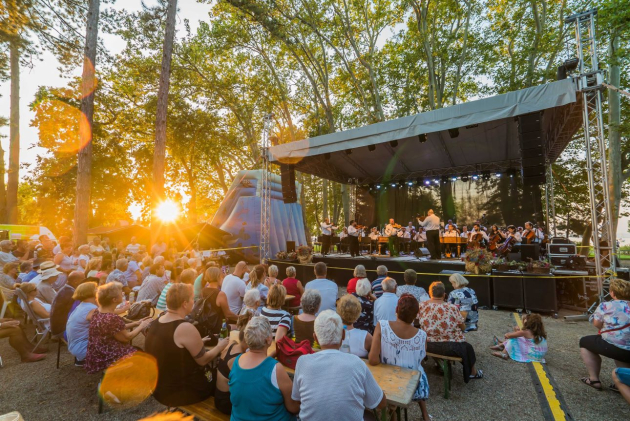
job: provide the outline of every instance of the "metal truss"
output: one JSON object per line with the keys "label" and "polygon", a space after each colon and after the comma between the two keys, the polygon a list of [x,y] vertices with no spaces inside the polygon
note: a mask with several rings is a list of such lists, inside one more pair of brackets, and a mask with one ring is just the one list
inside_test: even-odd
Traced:
{"label": "metal truss", "polygon": [[588,11],[570,16],[565,19],[565,24],[573,25],[575,30],[576,46],[579,61],[577,78],[578,88],[582,97],[583,113],[583,129],[586,148],[586,160],[592,224],[593,228],[593,239],[595,254],[595,263],[598,286],[599,300],[589,309],[591,313],[603,301],[608,298],[610,281],[615,275],[615,236],[612,230],[611,215],[611,208],[608,189],[608,142],[604,134],[604,125],[602,111],[602,94],[604,78],[603,70],[599,68],[595,22],[597,10],[593,9]]}
{"label": "metal truss", "polygon": [[270,144],[270,133],[272,129],[274,116],[271,112],[263,117],[263,130],[261,142],[262,170],[260,191],[261,203],[260,237],[259,252],[260,263],[263,263],[270,258],[270,248],[271,202],[271,191],[270,168],[269,152]]}
{"label": "metal truss", "polygon": [[354,180],[352,180],[353,182],[348,186],[349,190],[349,220],[354,220],[356,219],[357,199],[357,186],[354,182]]}
{"label": "metal truss", "polygon": [[546,175],[545,198],[546,214],[547,232],[554,237],[557,237],[556,219],[555,204],[554,187],[553,172],[551,163],[547,161],[546,166]]}

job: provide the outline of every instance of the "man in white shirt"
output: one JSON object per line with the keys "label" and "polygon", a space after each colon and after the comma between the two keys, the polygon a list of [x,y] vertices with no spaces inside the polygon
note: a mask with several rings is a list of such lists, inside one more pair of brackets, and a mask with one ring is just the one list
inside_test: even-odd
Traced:
{"label": "man in white shirt", "polygon": [[356,227],[357,224],[355,220],[351,220],[347,230],[348,234],[349,246],[351,257],[355,257],[360,255],[359,247],[359,243],[358,239],[360,231]]}
{"label": "man in white shirt", "polygon": [[460,237],[464,239],[465,239],[465,243],[461,244],[461,253],[465,253],[467,249],[467,244],[469,240],[470,233],[466,224],[461,227],[462,228],[462,232],[460,233]]}
{"label": "man in white shirt", "polygon": [[11,240],[4,240],[0,242],[0,267],[10,262],[17,261],[28,261],[29,259],[30,250],[27,247],[27,252],[23,254],[21,258],[19,258],[12,254],[11,252],[15,246]]}
{"label": "man in white shirt", "polygon": [[397,235],[399,239],[399,249],[400,251],[405,250],[405,254],[406,253],[410,250],[407,249],[410,244],[411,238],[411,231],[406,229],[405,227],[402,227],[400,231],[399,231]]}
{"label": "man in white shirt", "polygon": [[141,246],[137,241],[136,237],[134,236],[135,237],[131,237],[130,244],[127,245],[126,249],[126,253],[129,254],[134,254],[139,252]]}
{"label": "man in white shirt", "polygon": [[415,230],[415,228],[412,222],[413,221],[409,221],[407,228],[406,226],[406,231],[410,233]]}
{"label": "man in white shirt", "polygon": [[392,278],[387,278],[381,282],[383,293],[374,303],[374,327],[382,320],[395,321],[396,319],[396,309],[398,302],[398,297],[396,293],[397,282]]}
{"label": "man in white shirt", "polygon": [[90,253],[92,257],[97,257],[102,256],[104,252],[104,248],[101,244],[101,240],[98,236],[93,238],[92,243],[90,246]]}
{"label": "man in white shirt", "polygon": [[419,226],[418,230],[414,236],[412,246],[415,251],[415,256],[420,256],[419,249],[420,248],[425,246],[427,238],[423,228]]}
{"label": "man in white shirt", "polygon": [[385,231],[385,236],[389,237],[389,241],[388,245],[390,256],[395,257],[398,253],[398,228],[395,227],[395,222],[393,218],[391,218],[386,226]]}
{"label": "man in white shirt", "polygon": [[438,259],[441,257],[440,246],[439,232],[440,226],[440,222],[439,217],[437,217],[431,208],[427,213],[427,217],[422,221],[418,221],[420,227],[423,227],[426,231],[428,247],[431,254],[431,259]]}
{"label": "man in white shirt", "polygon": [[229,306],[232,313],[239,314],[241,310],[246,289],[246,284],[242,277],[247,271],[247,263],[241,260],[235,267],[234,271],[232,274],[225,276],[220,290],[225,293],[227,297]]}
{"label": "man in white shirt", "polygon": [[380,236],[380,234],[377,229],[376,227],[373,227],[369,235],[369,238],[373,241],[377,241]]}
{"label": "man in white shirt", "polygon": [[329,218],[326,218],[325,221],[320,224],[321,228],[322,236],[322,255],[327,255],[331,246],[332,230],[338,228],[333,226],[330,222]]}
{"label": "man in white shirt", "polygon": [[360,421],[373,418],[369,410],[386,408],[387,402],[386,396],[374,378],[367,365],[356,355],[339,351],[345,334],[341,317],[332,311],[324,311],[316,319],[314,325],[314,337],[321,346],[321,352],[301,356],[297,361],[291,398],[300,403],[299,419],[313,421],[330,421],[335,420]]}
{"label": "man in white shirt", "polygon": [[[456,238],[460,235],[459,234],[456,230],[453,224],[448,224],[446,229],[443,235],[443,237],[448,238]],[[444,245],[445,253],[447,257],[453,255],[453,248],[451,243],[446,243],[445,241]]]}
{"label": "man in white shirt", "polygon": [[336,283],[326,278],[327,272],[327,268],[326,264],[322,262],[319,262],[314,265],[314,273],[316,278],[305,285],[305,290],[312,289],[317,290],[321,296],[321,302],[319,310],[316,315],[325,310],[336,310],[336,302],[338,294],[338,287]]}

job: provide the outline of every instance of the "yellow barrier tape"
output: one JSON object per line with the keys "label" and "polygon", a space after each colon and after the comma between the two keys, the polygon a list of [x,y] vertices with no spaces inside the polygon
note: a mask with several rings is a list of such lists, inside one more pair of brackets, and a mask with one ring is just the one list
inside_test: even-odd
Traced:
{"label": "yellow barrier tape", "polygon": [[[561,406],[561,404],[557,397],[556,393],[541,363],[533,362],[532,364],[534,368],[544,393],[554,420],[562,421],[566,421],[566,415]],[[523,326],[521,317],[517,313],[513,313],[513,317],[521,330]]]}
{"label": "yellow barrier tape", "polygon": [[[557,279],[559,278],[566,279],[599,278],[595,275],[560,275],[562,274],[554,276],[535,276],[536,279]],[[504,278],[512,278],[523,273],[516,273],[512,275],[477,274],[465,273],[465,277],[481,277]],[[269,262],[274,263],[290,264],[292,266],[313,266],[313,264],[303,264],[271,259]],[[452,275],[450,274],[430,273],[416,272],[417,275],[442,276],[450,277]],[[347,268],[328,266],[326,267],[330,269],[354,271],[354,268]],[[405,272],[388,270],[388,273],[404,274]],[[366,269],[369,272],[376,272],[376,270]]]}
{"label": "yellow barrier tape", "polygon": [[[209,251],[212,252],[220,251],[239,250],[244,249],[259,248],[259,246],[247,246],[245,247],[225,248],[221,249],[217,249],[205,250],[201,251],[202,253],[205,252]],[[184,254],[188,252],[186,251],[181,251],[183,252],[178,252],[178,254]]]}

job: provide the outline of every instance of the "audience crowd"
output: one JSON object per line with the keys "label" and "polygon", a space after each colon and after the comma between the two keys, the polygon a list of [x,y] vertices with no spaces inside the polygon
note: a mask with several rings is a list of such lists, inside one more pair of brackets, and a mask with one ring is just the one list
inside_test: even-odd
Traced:
{"label": "audience crowd", "polygon": [[[230,274],[225,274],[220,259],[206,258],[194,251],[178,253],[173,245],[160,240],[149,251],[133,237],[128,245],[97,238],[77,248],[68,237],[60,237],[58,245],[45,235],[35,242],[0,241],[1,286],[12,318],[0,319],[0,338],[6,337],[25,363],[45,359],[46,347],[29,342],[19,313],[20,308],[43,324],[53,337],[65,340],[76,364],[90,373],[101,373],[116,362],[139,351],[130,342],[139,334],[145,335],[144,351],[156,357],[159,377],[153,397],[168,407],[191,405],[214,395],[215,407],[235,420],[287,420],[374,419],[374,410],[387,408],[387,398],[367,365],[387,364],[416,370],[421,374],[413,394],[425,421],[430,419],[428,412],[429,385],[423,364],[427,359],[427,353],[461,358],[464,383],[484,378],[473,347],[466,339],[466,332],[476,331],[480,323],[476,293],[461,274],[450,275],[449,282],[453,289],[448,295],[442,282],[433,282],[427,290],[417,285],[417,272],[406,269],[402,286],[389,276],[386,266],[378,266],[374,280],[370,281],[364,266],[358,265],[347,285],[347,293],[340,297],[338,283],[328,278],[325,263],[315,263],[313,279],[299,280],[294,267],[288,266],[281,281],[278,267],[237,262]],[[602,303],[591,317],[600,334],[583,337],[578,345],[589,375],[580,381],[601,391],[600,375],[602,356],[615,360],[614,383],[608,387],[630,399],[630,283],[615,279],[610,285],[612,301]],[[540,314],[525,315],[521,326],[491,346],[494,356],[517,362],[546,362],[547,336]],[[276,346],[287,341],[308,342],[316,352],[304,352],[297,360],[293,379],[276,357],[283,351]],[[157,311],[130,320],[139,303]],[[228,330],[238,330],[237,336],[224,337]]]}

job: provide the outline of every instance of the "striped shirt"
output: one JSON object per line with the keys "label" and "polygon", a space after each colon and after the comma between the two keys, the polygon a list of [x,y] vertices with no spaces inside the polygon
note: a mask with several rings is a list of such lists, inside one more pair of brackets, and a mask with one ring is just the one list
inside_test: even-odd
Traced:
{"label": "striped shirt", "polygon": [[386,276],[382,276],[373,281],[371,285],[372,287],[372,291],[376,297],[377,298],[379,298],[383,293],[382,285],[382,281],[388,277]]}
{"label": "striped shirt", "polygon": [[156,305],[161,294],[161,292],[165,287],[165,283],[163,278],[155,275],[151,275],[146,278],[140,287],[138,291],[137,297],[136,301],[140,301],[147,300],[151,301],[153,307]]}
{"label": "striped shirt", "polygon": [[267,318],[271,326],[274,336],[279,326],[280,327],[284,327],[290,330],[291,328],[291,315],[287,312],[283,310],[279,309],[270,309],[266,307],[262,308],[261,315]]}
{"label": "striped shirt", "polygon": [[166,302],[166,296],[169,289],[169,288],[174,284],[170,282],[166,285],[165,285],[161,293],[156,306],[156,309],[163,311],[167,311]]}

